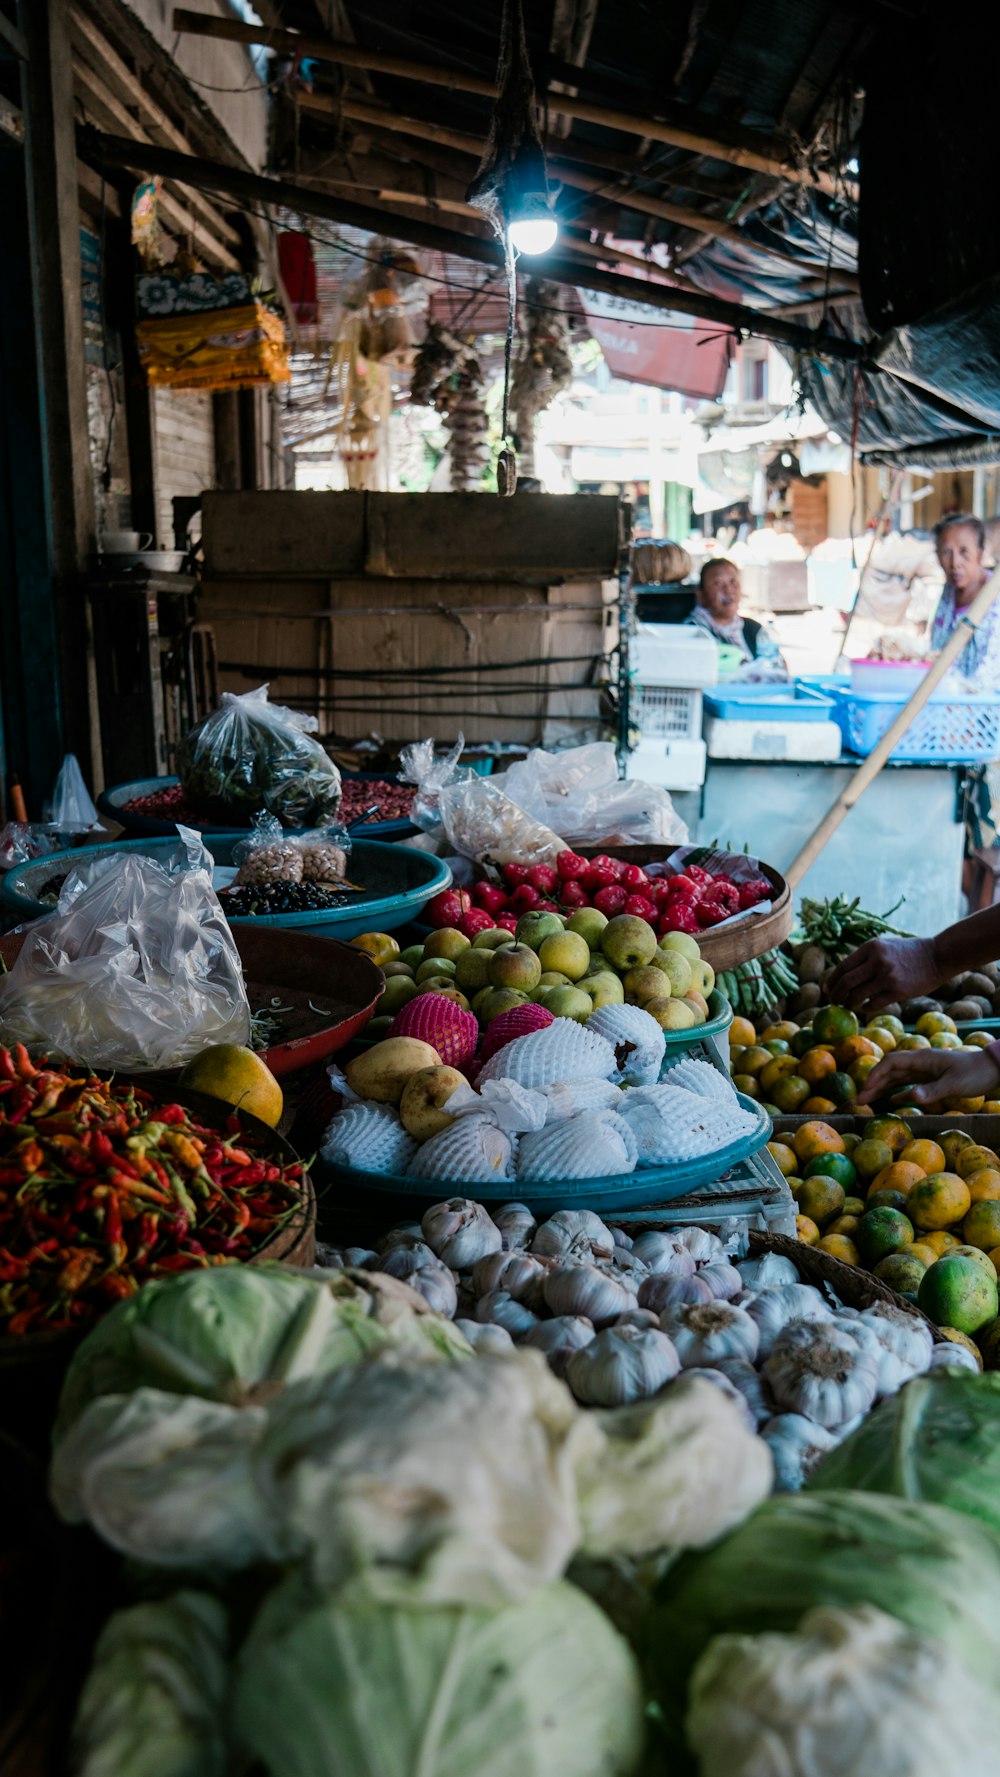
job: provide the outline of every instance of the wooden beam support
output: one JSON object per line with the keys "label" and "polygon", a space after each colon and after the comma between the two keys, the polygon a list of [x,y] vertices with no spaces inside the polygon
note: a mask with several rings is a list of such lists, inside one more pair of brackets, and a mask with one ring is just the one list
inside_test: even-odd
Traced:
{"label": "wooden beam support", "polygon": [[[84,128],[79,133],[79,155],[95,165],[123,165],[242,198],[249,203],[283,207],[375,232],[389,232],[411,244],[449,253],[497,268],[503,263],[500,243],[473,238],[408,218],[402,221],[387,212],[317,192],[288,181],[267,178],[244,170]],[[865,358],[867,350],[859,343],[773,319],[768,313],[691,291],[651,283],[594,268],[565,251],[548,255],[536,262],[539,273],[552,282],[592,289],[664,310],[691,314],[741,332],[771,338],[796,350],[858,362]]]}
{"label": "wooden beam support", "polygon": [[[598,8],[599,0],[554,0],[552,25],[549,42],[549,54],[581,69],[586,60]],[[556,138],[565,138],[573,121],[563,112],[555,117],[552,128]],[[552,80],[550,89],[554,92],[564,92],[575,97],[579,91],[575,84]]]}
{"label": "wooden beam support", "polygon": [[[275,50],[382,73],[426,85],[474,94],[492,100],[496,95],[495,81],[431,64],[361,49],[356,45],[296,32],[268,30],[234,20],[177,8],[173,16],[174,28],[179,32],[263,45]],[[765,150],[737,147],[702,131],[563,94],[550,88],[537,94],[539,104],[569,117],[687,149],[703,157],[724,161],[788,181],[833,191],[835,182],[792,164],[788,150],[771,144]]]}

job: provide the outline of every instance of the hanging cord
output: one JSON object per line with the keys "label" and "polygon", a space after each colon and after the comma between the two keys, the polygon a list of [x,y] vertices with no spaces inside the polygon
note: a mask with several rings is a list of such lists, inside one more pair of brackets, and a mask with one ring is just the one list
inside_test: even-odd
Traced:
{"label": "hanging cord", "polygon": [[102,169],[100,185],[99,216],[99,253],[98,285],[101,326],[102,365],[107,385],[109,401],[109,412],[101,479],[101,487],[105,496],[109,495],[111,483],[111,465],[117,406],[117,399],[110,359],[105,301],[106,219],[106,172]]}

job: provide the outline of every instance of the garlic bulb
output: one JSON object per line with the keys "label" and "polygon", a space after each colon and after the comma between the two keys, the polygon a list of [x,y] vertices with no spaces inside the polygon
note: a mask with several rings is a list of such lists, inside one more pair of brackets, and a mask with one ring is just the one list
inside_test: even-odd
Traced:
{"label": "garlic bulb", "polygon": [[508,1330],[500,1324],[492,1322],[482,1323],[467,1319],[456,1319],[454,1325],[459,1329],[476,1352],[504,1355],[514,1349],[514,1343]]}
{"label": "garlic bulb", "polygon": [[419,1223],[409,1222],[396,1226],[388,1232],[379,1244],[377,1250],[382,1254],[397,1246],[405,1246],[417,1243],[424,1243],[423,1231]]}
{"label": "garlic bulb", "polygon": [[649,1231],[639,1236],[633,1243],[633,1255],[641,1260],[653,1273],[692,1275],[696,1268],[694,1256],[677,1240],[675,1235],[657,1231]]}
{"label": "garlic bulb", "polygon": [[700,1266],[697,1273],[699,1280],[710,1288],[713,1298],[719,1300],[730,1300],[742,1290],[742,1280],[739,1271],[724,1259],[714,1259]]}
{"label": "garlic bulb", "polygon": [[531,1331],[537,1324],[537,1316],[522,1303],[518,1301],[505,1290],[499,1289],[488,1292],[480,1297],[476,1305],[476,1318],[479,1323],[490,1323],[505,1328],[513,1340],[519,1340]]}
{"label": "garlic bulb", "polygon": [[611,1260],[614,1253],[614,1237],[600,1218],[592,1212],[585,1210],[563,1210],[557,1212],[539,1227],[532,1242],[531,1252],[544,1256],[551,1256],[578,1263],[587,1263],[593,1259]]}
{"label": "garlic bulb", "polygon": [[383,1254],[379,1262],[381,1272],[406,1282],[424,1298],[430,1307],[451,1319],[457,1309],[458,1295],[455,1279],[450,1269],[423,1243],[413,1245],[393,1247]]}
{"label": "garlic bulb", "polygon": [[893,1395],[908,1381],[925,1372],[929,1367],[934,1346],[933,1336],[928,1325],[914,1315],[889,1303],[878,1302],[862,1312],[848,1308],[842,1309],[838,1318],[846,1320],[855,1334],[860,1326],[868,1326],[880,1342],[879,1396]]}
{"label": "garlic bulb", "polygon": [[737,1265],[746,1286],[757,1291],[788,1285],[797,1285],[800,1280],[799,1274],[792,1260],[783,1255],[771,1252],[766,1252],[759,1257],[741,1259]]}
{"label": "garlic bulb", "polygon": [[760,1330],[759,1356],[765,1359],[769,1354],[776,1339],[786,1326],[795,1321],[819,1322],[833,1320],[833,1312],[816,1289],[809,1285],[796,1284],[761,1291],[753,1302],[747,1307],[747,1311],[756,1322]]}
{"label": "garlic bulb", "polygon": [[752,1365],[741,1359],[724,1358],[717,1361],[713,1368],[733,1385],[745,1401],[758,1426],[774,1415],[774,1404],[760,1374]]}
{"label": "garlic bulb", "polygon": [[553,1314],[583,1316],[599,1328],[609,1326],[619,1315],[635,1305],[635,1297],[627,1287],[613,1276],[592,1265],[563,1265],[550,1272],[543,1282],[544,1301]]}
{"label": "garlic bulb", "polygon": [[748,1400],[732,1380],[719,1369],[712,1367],[699,1367],[696,1372],[698,1378],[708,1381],[727,1397],[737,1409],[746,1428],[755,1433],[757,1429],[757,1418]]}
{"label": "garlic bulb", "polygon": [[516,1250],[528,1247],[537,1228],[536,1218],[528,1206],[520,1202],[513,1201],[503,1205],[493,1213],[492,1219],[500,1230],[504,1250]]}
{"label": "garlic bulb", "polygon": [[617,1226],[612,1226],[609,1230],[612,1234],[616,1249],[621,1248],[630,1252],[634,1249],[634,1242],[631,1236],[623,1229]]}
{"label": "garlic bulb", "polygon": [[661,1313],[675,1305],[687,1303],[708,1302],[715,1299],[709,1284],[704,1283],[699,1274],[656,1273],[643,1280],[638,1293],[639,1306]]}
{"label": "garlic bulb", "polygon": [[951,1370],[965,1370],[976,1374],[980,1373],[980,1366],[972,1352],[967,1348],[952,1340],[934,1343],[928,1370],[946,1375]]}
{"label": "garlic bulb", "polygon": [[680,1367],[678,1356],[670,1340],[659,1331],[626,1326],[605,1329],[571,1358],[566,1370],[566,1380],[575,1397],[585,1405],[616,1406],[653,1396],[676,1376]]}
{"label": "garlic bulb", "polygon": [[635,1298],[642,1283],[649,1274],[647,1268],[639,1262],[633,1262],[632,1255],[619,1250],[611,1263],[596,1261],[596,1268],[612,1276],[626,1287]]}
{"label": "garlic bulb", "polygon": [[724,1245],[718,1236],[699,1226],[692,1226],[673,1230],[673,1237],[681,1247],[687,1250],[699,1265],[717,1260],[723,1260],[726,1256]]}
{"label": "garlic bulb", "polygon": [[792,1492],[800,1490],[824,1456],[841,1441],[839,1432],[834,1433],[797,1413],[784,1413],[771,1418],[761,1428],[760,1434],[770,1449],[775,1464],[775,1484],[777,1492]]}
{"label": "garlic bulb", "polygon": [[343,1264],[348,1267],[380,1270],[380,1259],[376,1252],[366,1248],[356,1247],[343,1248]]}
{"label": "garlic bulb", "polygon": [[477,1297],[492,1291],[504,1289],[516,1300],[523,1301],[535,1311],[542,1306],[542,1285],[551,1263],[522,1251],[501,1252],[489,1254],[475,1263],[472,1273],[473,1289]]}
{"label": "garlic bulb", "polygon": [[643,1308],[634,1307],[618,1317],[613,1324],[617,1326],[628,1325],[641,1328],[659,1328],[659,1317],[651,1310]]}
{"label": "garlic bulb", "polygon": [[777,1338],[763,1370],[780,1411],[801,1415],[828,1429],[834,1429],[870,1407],[876,1398],[879,1373],[879,1357],[855,1338],[845,1325],[833,1322],[819,1326],[801,1321],[788,1324]]}
{"label": "garlic bulb", "polygon": [[428,1209],[423,1216],[421,1225],[426,1242],[444,1263],[455,1270],[467,1269],[483,1256],[502,1249],[502,1233],[481,1203],[459,1197],[449,1199]]}
{"label": "garlic bulb", "polygon": [[759,1345],[759,1329],[748,1313],[726,1302],[718,1300],[709,1303],[676,1305],[662,1313],[660,1328],[673,1341],[683,1368],[713,1367],[719,1359],[736,1358],[752,1363]]}
{"label": "garlic bulb", "polygon": [[563,1376],[572,1355],[595,1339],[595,1330],[592,1322],[582,1316],[559,1316],[548,1320],[539,1321],[524,1337],[523,1345],[543,1352],[550,1367],[557,1376]]}

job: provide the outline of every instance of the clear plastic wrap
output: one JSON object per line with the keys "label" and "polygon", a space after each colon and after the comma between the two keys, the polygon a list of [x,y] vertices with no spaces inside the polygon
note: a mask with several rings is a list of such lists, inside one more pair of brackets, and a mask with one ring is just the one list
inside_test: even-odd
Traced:
{"label": "clear plastic wrap", "polygon": [[610,742],[597,742],[556,752],[533,749],[524,760],[490,781],[527,815],[558,832],[567,845],[646,843],[682,843],[688,839],[688,829],[674,809],[669,793],[662,787],[620,778],[615,750]]}
{"label": "clear plastic wrap", "polygon": [[[91,1067],[138,1073],[178,1067],[212,1043],[249,1044],[250,1010],[238,950],[210,880],[211,859],[193,834],[183,835],[175,870],[137,854],[111,853],[70,874],[53,915],[30,928],[12,969],[0,979],[0,1029],[5,1044],[20,1041],[36,1051]],[[187,866],[184,862],[184,841],[190,841]]]}
{"label": "clear plastic wrap", "polygon": [[464,734],[459,733],[455,744],[447,755],[436,756],[434,740],[430,739],[412,743],[401,749],[399,757],[401,781],[415,784],[416,790],[410,816],[413,822],[425,832],[434,833],[441,829],[440,795],[446,787],[468,782],[476,775],[469,769],[459,770],[458,762],[464,749]]}
{"label": "clear plastic wrap", "polygon": [[85,784],[80,766],[75,754],[67,754],[64,758],[54,787],[49,818],[50,823],[56,826],[71,829],[86,829],[98,825],[98,813]]}
{"label": "clear plastic wrap", "polygon": [[235,881],[238,886],[309,882],[335,886],[345,879],[351,842],[346,830],[338,826],[294,834],[287,831],[273,815],[258,816],[249,838],[233,847],[233,862],[239,866]]}
{"label": "clear plastic wrap", "polygon": [[318,725],[316,719],[269,703],[267,685],[242,695],[223,694],[219,708],[187,735],[181,745],[178,768],[187,799],[204,814],[246,825],[264,810],[290,828],[321,826],[336,817],[341,795],[341,779],[338,769],[314,735]]}

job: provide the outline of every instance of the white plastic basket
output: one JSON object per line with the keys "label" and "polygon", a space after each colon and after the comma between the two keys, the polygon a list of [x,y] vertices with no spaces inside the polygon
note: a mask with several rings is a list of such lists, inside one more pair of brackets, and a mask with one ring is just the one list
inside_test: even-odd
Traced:
{"label": "white plastic basket", "polygon": [[633,689],[632,711],[635,723],[644,739],[654,738],[677,739],[701,739],[702,693],[699,689],[664,685],[638,684]]}

